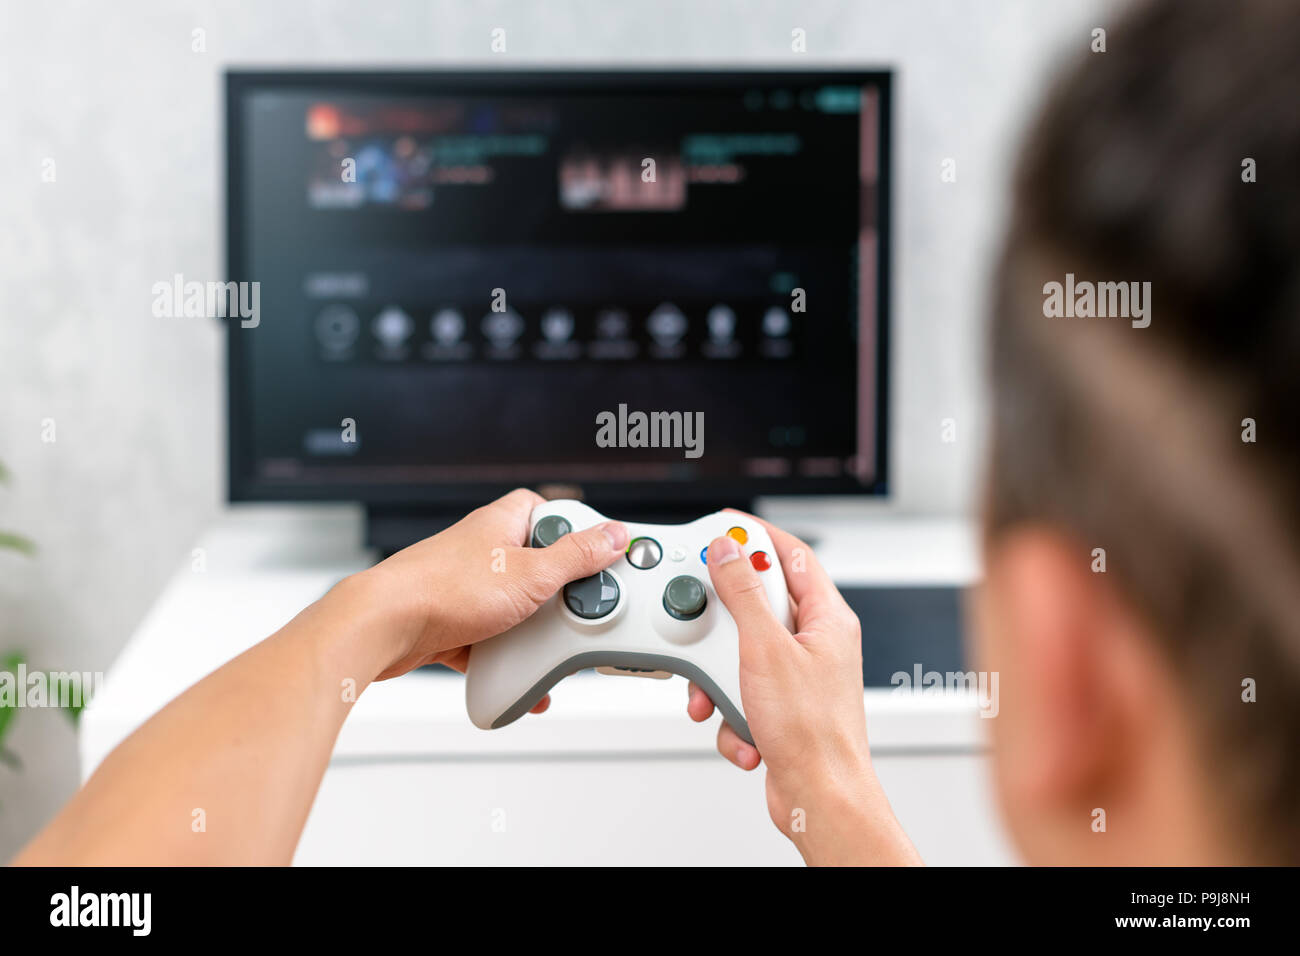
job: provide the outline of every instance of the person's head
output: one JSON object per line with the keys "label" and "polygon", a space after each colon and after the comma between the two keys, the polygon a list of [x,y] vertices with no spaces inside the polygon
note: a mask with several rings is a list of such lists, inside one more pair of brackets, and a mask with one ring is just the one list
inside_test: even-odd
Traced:
{"label": "person's head", "polygon": [[1030,863],[1300,861],[1300,16],[1287,0],[1165,0],[1136,7],[1106,34],[1104,52],[1087,52],[1054,87],[1025,144],[1014,184],[1012,215],[994,291],[991,321],[992,448],[985,506],[985,575],[975,619],[977,665],[999,673],[1000,712],[991,722],[999,794],[1012,835]]}

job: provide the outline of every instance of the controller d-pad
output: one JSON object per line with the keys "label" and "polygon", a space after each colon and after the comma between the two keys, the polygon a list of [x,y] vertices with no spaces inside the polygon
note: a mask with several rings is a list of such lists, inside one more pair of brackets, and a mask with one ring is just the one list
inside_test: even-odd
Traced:
{"label": "controller d-pad", "polygon": [[664,592],[663,606],[672,617],[685,621],[694,619],[702,613],[707,603],[707,595],[704,585],[696,578],[690,575],[680,575],[670,580]]}
{"label": "controller d-pad", "polygon": [[571,532],[572,527],[569,521],[560,515],[548,515],[539,519],[533,530],[531,538],[531,546],[537,548],[549,547],[565,535]]}
{"label": "controller d-pad", "polygon": [[595,620],[606,616],[613,611],[619,600],[620,590],[617,580],[609,572],[603,571],[595,575],[569,583],[563,588],[563,598],[567,607],[577,616],[589,620]]}

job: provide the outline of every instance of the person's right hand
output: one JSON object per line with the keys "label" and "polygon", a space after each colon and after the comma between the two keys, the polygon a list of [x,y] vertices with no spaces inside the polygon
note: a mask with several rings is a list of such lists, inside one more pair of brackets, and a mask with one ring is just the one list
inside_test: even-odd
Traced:
{"label": "person's right hand", "polygon": [[[779,558],[793,605],[796,632],[792,633],[774,616],[759,576],[736,541],[724,535],[708,545],[708,566],[715,590],[738,625],[741,700],[755,746],[747,744],[724,722],[718,734],[718,751],[742,769],[753,770],[764,760],[768,768],[766,788],[769,811],[776,826],[794,842],[809,863],[915,863],[921,861],[895,819],[873,772],[867,739],[862,679],[861,625],[809,547],[793,536],[751,515],[767,529]],[[691,683],[688,713],[696,721],[706,720],[715,708],[703,690]]]}

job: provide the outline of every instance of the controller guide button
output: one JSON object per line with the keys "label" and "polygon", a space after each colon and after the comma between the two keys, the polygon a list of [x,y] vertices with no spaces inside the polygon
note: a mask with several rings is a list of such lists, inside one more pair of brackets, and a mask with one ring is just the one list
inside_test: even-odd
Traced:
{"label": "controller guide button", "polygon": [[695,577],[688,575],[681,575],[670,580],[664,591],[663,606],[668,613],[676,619],[686,621],[696,619],[703,611],[708,601],[704,585]]}
{"label": "controller guide button", "polygon": [[548,547],[573,530],[569,521],[560,515],[548,515],[540,518],[532,532],[531,547]]}
{"label": "controller guide button", "polygon": [[638,537],[631,541],[627,550],[627,560],[632,566],[642,570],[650,570],[659,564],[662,558],[662,549],[659,543],[651,537]]}
{"label": "controller guide button", "polygon": [[606,616],[614,610],[618,603],[620,591],[617,581],[609,572],[603,571],[595,575],[569,583],[563,588],[563,598],[567,607],[577,616],[587,620],[595,620]]}
{"label": "controller guide button", "polygon": [[742,545],[746,544],[748,540],[748,535],[744,528],[736,526],[731,528],[727,531],[727,535]]}
{"label": "controller guide button", "polygon": [[771,562],[769,557],[764,551],[756,551],[751,554],[750,559],[751,563],[755,570],[760,571],[767,571],[771,566]]}

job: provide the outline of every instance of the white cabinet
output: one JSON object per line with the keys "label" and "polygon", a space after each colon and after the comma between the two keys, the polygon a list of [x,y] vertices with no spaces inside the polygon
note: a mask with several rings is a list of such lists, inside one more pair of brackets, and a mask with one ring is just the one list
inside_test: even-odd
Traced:
{"label": "white cabinet", "polygon": [[[410,760],[342,760],[329,768],[294,861],[299,865],[668,865],[801,865],[801,857],[768,819],[761,772],[743,773],[715,756],[553,758]],[[1011,862],[984,797],[983,758],[973,755],[883,756],[876,759],[878,773],[904,826],[929,865],[1003,864]]]}
{"label": "white cabinet", "polygon": [[[581,674],[557,685],[550,710],[497,731],[479,731],[466,718],[462,678],[428,670],[372,686],[363,694],[343,728],[295,860],[301,864],[798,864],[799,856],[768,820],[761,773],[745,773],[724,762],[713,750],[718,717],[701,726],[685,717],[685,682]],[[83,780],[116,745],[175,695],[283,624],[345,575],[367,565],[355,509],[252,506],[234,509],[198,543],[207,552],[206,573],[195,573],[186,560],[120,655],[81,722],[80,744]],[[973,695],[902,696],[883,689],[865,692],[869,732],[879,776],[900,819],[927,861],[938,865],[1011,862],[989,799],[981,719]],[[792,529],[818,535],[817,551],[836,579],[858,583],[967,583],[973,573],[970,531],[960,523],[840,516],[833,520],[813,514],[789,516]]]}

